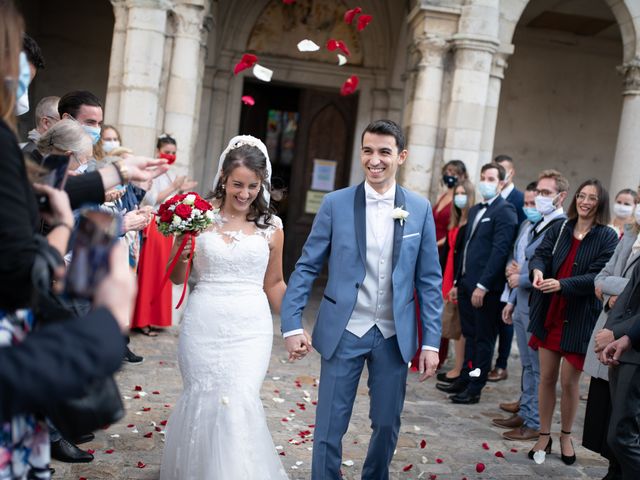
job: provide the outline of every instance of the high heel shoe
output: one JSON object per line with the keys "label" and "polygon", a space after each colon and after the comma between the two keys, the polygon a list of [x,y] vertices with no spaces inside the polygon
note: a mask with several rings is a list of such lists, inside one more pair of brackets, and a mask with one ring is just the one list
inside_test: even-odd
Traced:
{"label": "high heel shoe", "polygon": [[[572,465],[576,460],[575,450],[572,439],[570,437],[570,440],[572,447],[574,451],[574,454],[570,456],[565,455],[562,451],[562,442],[560,443],[561,453],[561,460],[567,465]],[[568,432],[561,430],[561,434],[566,435],[571,435],[571,432]]]}
{"label": "high heel shoe", "polygon": [[[551,453],[552,445],[552,438],[549,438],[549,440],[546,446],[543,450],[544,450],[546,454],[550,454]],[[534,458],[534,454],[540,450],[535,450],[533,449],[528,452],[528,458],[533,460]],[[550,433],[539,433],[540,436],[550,436]]]}

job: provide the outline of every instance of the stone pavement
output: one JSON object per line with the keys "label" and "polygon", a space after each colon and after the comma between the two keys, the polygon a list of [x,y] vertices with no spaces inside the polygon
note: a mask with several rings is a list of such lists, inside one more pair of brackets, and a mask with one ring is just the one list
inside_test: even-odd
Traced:
{"label": "stone pavement", "polygon": [[[525,477],[566,479],[573,478],[602,478],[606,472],[606,464],[603,459],[580,446],[586,401],[581,401],[574,429],[577,463],[570,467],[564,466],[559,457],[559,414],[555,416],[553,425],[554,451],[543,465],[535,465],[526,455],[534,442],[512,442],[501,439],[502,430],[491,425],[490,419],[502,415],[496,404],[502,401],[511,401],[517,399],[520,382],[517,349],[514,342],[508,380],[487,385],[479,404],[468,406],[453,405],[435,387],[435,379],[418,384],[416,373],[410,373],[399,441],[391,468],[391,479],[520,479]],[[173,327],[154,338],[138,335],[132,335],[132,350],[146,358],[143,364],[136,366],[126,365],[117,377],[127,410],[125,418],[117,424],[96,433],[96,440],[82,447],[94,450],[95,459],[91,464],[73,465],[54,462],[56,473],[53,479],[158,479],[162,453],[164,424],[181,391],[181,381],[176,359],[178,328]],[[262,398],[275,445],[292,480],[309,478],[315,407],[320,361],[316,352],[296,364],[287,364],[283,340],[275,334],[270,368],[262,389]],[[343,443],[343,474],[345,479],[359,479],[369,440],[368,402],[365,371],[359,389],[350,426]],[[476,473],[476,463],[483,463],[486,467],[483,473]],[[589,383],[585,378],[581,385],[581,393],[585,394]],[[280,331],[277,318],[274,322],[274,331]],[[317,305],[315,301],[310,308],[310,316]],[[246,479],[214,479],[219,480],[250,480]]]}

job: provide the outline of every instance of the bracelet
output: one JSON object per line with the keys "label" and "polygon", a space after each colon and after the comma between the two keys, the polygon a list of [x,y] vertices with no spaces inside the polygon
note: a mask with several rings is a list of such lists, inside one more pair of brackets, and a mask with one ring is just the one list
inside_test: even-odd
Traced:
{"label": "bracelet", "polygon": [[68,229],[70,234],[73,233],[73,227],[68,224],[64,222],[58,222],[51,225],[50,229],[52,232],[55,228],[62,227]]}
{"label": "bracelet", "polygon": [[111,164],[115,167],[119,177],[122,185],[125,185],[129,183],[129,176],[127,167],[123,164],[122,160],[116,160]]}

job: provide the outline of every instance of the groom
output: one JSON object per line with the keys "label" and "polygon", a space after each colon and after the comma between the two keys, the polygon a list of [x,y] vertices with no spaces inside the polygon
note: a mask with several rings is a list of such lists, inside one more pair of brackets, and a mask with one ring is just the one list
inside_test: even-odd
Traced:
{"label": "groom", "polygon": [[327,194],[322,203],[295,269],[290,278],[281,310],[282,330],[291,360],[301,358],[312,348],[302,327],[302,315],[314,281],[328,258],[329,275],[313,332],[313,345],[322,356],[312,464],[312,478],[318,480],[340,479],[342,439],[348,427],[358,383],[366,361],[369,373],[370,416],[373,432],[362,473],[362,479],[389,479],[388,469],[396,446],[405,393],[408,364],[418,347],[415,298],[419,301],[423,336],[422,352],[419,359],[420,382],[433,375],[437,366],[441,331],[440,316],[442,307],[441,276],[431,207],[426,199],[397,185],[395,179],[398,168],[406,160],[405,139],[399,126],[390,120],[378,120],[367,126],[362,136],[361,163],[366,179],[363,183]]}

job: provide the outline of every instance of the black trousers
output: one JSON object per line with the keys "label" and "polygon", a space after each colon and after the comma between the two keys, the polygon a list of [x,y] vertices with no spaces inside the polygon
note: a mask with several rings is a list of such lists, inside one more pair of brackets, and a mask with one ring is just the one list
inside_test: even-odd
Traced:
{"label": "black trousers", "polygon": [[640,365],[628,364],[622,364],[609,369],[609,376],[612,410],[607,440],[608,444],[621,466],[624,480],[635,480],[640,478]]}

